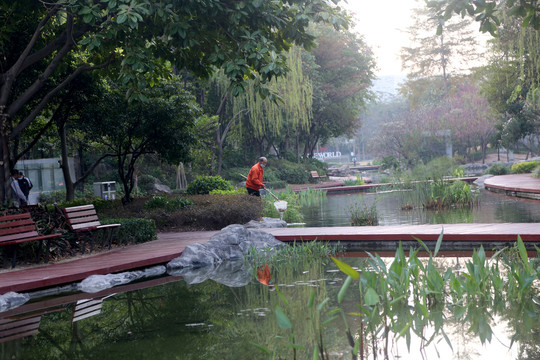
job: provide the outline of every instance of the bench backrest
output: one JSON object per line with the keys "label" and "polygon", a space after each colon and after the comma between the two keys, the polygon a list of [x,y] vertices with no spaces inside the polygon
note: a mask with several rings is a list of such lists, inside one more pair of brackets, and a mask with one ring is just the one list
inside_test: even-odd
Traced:
{"label": "bench backrest", "polygon": [[64,211],[68,223],[72,230],[78,230],[96,227],[101,225],[95,209],[93,204],[88,205],[78,206],[65,208]]}
{"label": "bench backrest", "polygon": [[22,213],[18,214],[0,216],[0,245],[2,242],[6,242],[39,236],[34,222],[31,217],[31,213]]}

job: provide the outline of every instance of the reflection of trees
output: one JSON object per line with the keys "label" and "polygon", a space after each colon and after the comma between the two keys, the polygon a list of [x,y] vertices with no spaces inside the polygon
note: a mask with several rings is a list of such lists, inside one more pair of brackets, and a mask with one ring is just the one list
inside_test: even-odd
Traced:
{"label": "reflection of trees", "polygon": [[[371,258],[345,258],[346,263],[356,268],[370,269],[375,284],[388,276],[403,283],[403,291],[408,290],[408,298],[396,299],[397,295],[376,295],[380,302],[368,301],[359,295],[357,283],[353,283],[339,304],[337,298],[346,276],[342,273],[326,273],[327,268],[335,269],[335,265],[312,261],[289,266],[285,264],[270,268],[273,282],[277,285],[277,292],[257,281],[241,288],[231,288],[209,281],[194,285],[179,282],[113,296],[104,301],[101,314],[72,323],[73,305],[64,311],[43,315],[38,336],[14,341],[0,346],[0,360],[17,359],[33,360],[54,359],[171,359],[176,357],[194,359],[251,359],[266,356],[253,343],[268,349],[283,359],[292,359],[292,350],[288,345],[290,330],[278,327],[274,309],[278,304],[292,323],[296,343],[304,348],[298,349],[299,359],[311,358],[315,346],[320,342],[328,352],[350,358],[351,350],[341,313],[333,311],[341,307],[354,342],[362,335],[364,355],[383,359],[386,353],[407,352],[405,344],[410,343],[410,353],[418,354],[422,346],[434,346],[446,352],[447,347],[442,330],[450,336],[456,359],[475,359],[481,346],[479,338],[488,341],[490,327],[504,321],[519,353],[519,360],[540,359],[540,308],[532,301],[527,301],[531,295],[538,297],[538,287],[523,293],[519,302],[515,285],[506,264],[486,266],[479,280],[489,279],[489,284],[475,286],[475,293],[455,293],[456,289],[466,288],[464,271],[472,272],[462,261],[454,258],[433,258],[431,269],[429,258],[421,258],[405,267],[392,266],[394,258],[381,259],[387,273],[374,271]],[[422,271],[428,268],[441,274],[456,273],[455,282],[449,277],[439,295],[423,296],[421,292],[436,285],[424,283]],[[518,272],[519,252],[507,254],[509,262]],[[407,283],[404,279],[416,272],[420,275]],[[391,290],[397,294],[399,283],[393,284]],[[314,293],[314,306],[307,306]],[[337,315],[336,319],[325,325],[327,320]],[[365,310],[375,311],[371,318]],[[502,290],[496,291],[498,280]],[[325,307],[316,308],[327,300]],[[476,261],[477,270],[482,262]]]}

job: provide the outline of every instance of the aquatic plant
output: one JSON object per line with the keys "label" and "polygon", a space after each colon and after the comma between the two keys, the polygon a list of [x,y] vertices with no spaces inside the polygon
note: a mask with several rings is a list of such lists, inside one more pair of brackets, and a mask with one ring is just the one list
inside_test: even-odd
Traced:
{"label": "aquatic plant", "polygon": [[438,210],[447,209],[452,207],[456,208],[469,208],[474,206],[477,196],[472,187],[467,183],[460,180],[450,181],[440,178],[436,180],[424,182],[416,182],[412,185],[413,191],[403,193],[402,203],[424,208]]}
{"label": "aquatic plant", "polygon": [[[300,210],[300,199],[298,194],[297,194],[288,187],[285,190],[275,193],[277,197],[281,200],[287,201],[287,209],[282,215],[282,219],[289,223],[299,223],[303,221],[303,216]],[[264,217],[280,218],[280,214],[274,206],[275,198],[269,194],[262,196],[263,200],[263,209],[261,215]]]}
{"label": "aquatic plant", "polygon": [[357,179],[345,179],[344,182],[344,186],[350,186],[361,185],[365,185],[365,184],[364,180],[360,177],[355,178]]}
{"label": "aquatic plant", "polygon": [[303,206],[310,206],[321,203],[327,199],[327,190],[317,190],[310,188],[301,191],[297,193],[299,204]]}
{"label": "aquatic plant", "polygon": [[293,243],[279,248],[275,252],[265,251],[258,251],[254,248],[249,249],[243,260],[255,268],[268,264],[275,268],[284,263],[295,265],[302,263],[321,259],[330,261],[330,257],[344,251],[340,245],[333,245],[327,242],[317,241],[306,241],[298,242],[294,241]]}
{"label": "aquatic plant", "polygon": [[[403,338],[410,353],[413,336],[421,340],[421,354],[429,346],[437,347],[441,340],[454,349],[443,324],[448,323],[462,324],[484,344],[492,340],[493,332],[492,326],[496,317],[514,316],[512,343],[523,336],[527,337],[531,327],[537,328],[540,318],[540,258],[529,259],[524,243],[519,236],[513,248],[500,250],[488,259],[482,246],[474,251],[471,259],[462,266],[449,267],[443,273],[435,264],[434,260],[441,246],[443,237],[442,232],[433,251],[419,239],[420,248],[410,250],[407,256],[401,242],[392,261],[385,261],[377,255],[369,254],[369,263],[356,269],[336,258],[332,258],[340,271],[347,276],[337,295],[337,308],[328,308],[328,297],[318,304],[310,303],[321,312],[321,330],[315,341],[314,359],[326,359],[328,351],[325,347],[324,326],[335,321],[343,321],[343,335],[347,342],[353,359],[367,359],[370,352],[375,360],[380,353],[385,359],[389,359],[389,348]],[[295,325],[289,321],[284,312],[275,311],[277,321],[291,329]],[[311,354],[311,347],[295,343],[296,349],[303,350],[302,359]],[[421,248],[430,256],[425,260],[417,255]],[[355,304],[355,310],[351,310],[350,303]]]}
{"label": "aquatic plant", "polygon": [[374,203],[368,206],[368,205],[362,202],[357,203],[353,205],[350,211],[351,213],[351,218],[350,220],[351,226],[374,226],[378,225],[378,212],[376,207],[376,203],[381,199],[379,197]]}

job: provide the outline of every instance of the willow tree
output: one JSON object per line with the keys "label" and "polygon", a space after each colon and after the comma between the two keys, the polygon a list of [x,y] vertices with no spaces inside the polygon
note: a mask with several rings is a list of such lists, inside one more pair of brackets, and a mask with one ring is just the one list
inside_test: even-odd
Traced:
{"label": "willow tree", "polygon": [[262,92],[257,81],[249,81],[245,87],[245,94],[234,96],[230,83],[222,72],[217,73],[211,80],[205,103],[205,111],[216,114],[215,129],[215,150],[217,162],[217,172],[220,173],[223,165],[223,156],[225,144],[231,132],[237,135],[235,139],[241,138],[242,146],[252,148],[255,153],[264,154],[273,146],[278,154],[289,146],[287,139],[294,135],[298,128],[307,129],[311,117],[312,96],[311,81],[303,75],[301,49],[293,45],[287,54],[286,61],[288,76],[271,80],[266,86],[267,92]]}
{"label": "willow tree", "polygon": [[508,148],[514,148],[520,140],[532,153],[540,153],[540,149],[537,144],[540,139],[540,123],[537,116],[540,111],[540,31],[535,30],[531,27],[523,27],[518,19],[502,14],[498,16],[502,23],[496,32],[498,36],[490,42],[492,55],[488,66],[484,68],[481,74],[484,80],[483,90],[491,104],[503,115],[503,122],[499,126],[498,142]]}

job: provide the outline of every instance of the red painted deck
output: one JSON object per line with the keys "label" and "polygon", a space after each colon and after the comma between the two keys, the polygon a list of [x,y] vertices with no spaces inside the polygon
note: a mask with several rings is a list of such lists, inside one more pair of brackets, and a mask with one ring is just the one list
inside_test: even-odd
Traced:
{"label": "red painted deck", "polygon": [[[107,252],[59,263],[32,267],[27,269],[17,269],[0,273],[0,295],[10,291],[23,292],[80,281],[92,274],[103,274],[119,272],[165,263],[180,255],[185,246],[199,242],[206,242],[215,232],[206,232],[161,233],[157,241],[117,249]],[[416,237],[424,241],[435,241],[444,228],[444,241],[485,241],[514,242],[519,234],[524,241],[540,242],[540,223],[500,223],[498,224],[463,224],[356,227],[289,228],[265,229],[280,240],[286,241],[319,239],[327,241],[338,240],[342,242],[349,241],[410,241]],[[540,179],[531,178],[529,174],[498,176],[488,179],[495,186],[504,186],[540,194]]]}
{"label": "red painted deck", "polygon": [[508,195],[535,199],[540,200],[540,178],[535,178],[530,175],[532,174],[514,174],[510,175],[506,175],[496,176],[489,178],[484,181],[484,185],[486,189]]}

